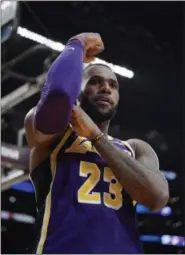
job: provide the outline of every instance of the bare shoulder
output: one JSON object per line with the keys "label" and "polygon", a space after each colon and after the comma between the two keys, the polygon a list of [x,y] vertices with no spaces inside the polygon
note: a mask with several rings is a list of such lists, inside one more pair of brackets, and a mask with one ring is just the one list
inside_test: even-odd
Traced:
{"label": "bare shoulder", "polygon": [[31,109],[26,115],[24,121],[24,125],[26,133],[27,142],[29,147],[30,148],[34,147],[36,141],[35,140],[34,129],[33,120],[34,122],[35,107]]}
{"label": "bare shoulder", "polygon": [[148,165],[157,168],[155,169],[159,169],[159,161],[156,153],[152,147],[146,142],[142,140],[133,138],[135,139],[129,139],[127,142],[132,148],[134,150],[136,159],[140,162],[144,164],[146,163]]}
{"label": "bare shoulder", "polygon": [[25,127],[28,127],[31,122],[32,122],[35,112],[35,107],[33,108],[27,113],[25,117],[24,122]]}
{"label": "bare shoulder", "polygon": [[153,148],[148,143],[144,141],[139,139],[134,138],[132,139],[127,140],[127,144],[128,142],[129,144],[133,149],[135,151],[149,151],[147,150],[152,151],[154,152]]}

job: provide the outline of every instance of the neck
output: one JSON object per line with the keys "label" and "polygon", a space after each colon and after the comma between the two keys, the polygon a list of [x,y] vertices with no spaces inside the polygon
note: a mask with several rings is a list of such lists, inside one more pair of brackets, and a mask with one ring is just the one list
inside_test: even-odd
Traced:
{"label": "neck", "polygon": [[104,121],[106,122],[96,123],[96,124],[101,131],[102,132],[105,134],[108,134],[109,125],[110,121]]}

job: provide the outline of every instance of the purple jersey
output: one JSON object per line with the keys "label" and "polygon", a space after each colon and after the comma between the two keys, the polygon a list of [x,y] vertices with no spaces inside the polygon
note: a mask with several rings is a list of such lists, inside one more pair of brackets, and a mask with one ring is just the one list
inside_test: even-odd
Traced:
{"label": "purple jersey", "polygon": [[[110,169],[88,139],[79,136],[69,128],[63,138],[52,152],[50,158],[50,167],[40,166],[34,171],[31,177],[36,189],[37,204],[39,208],[38,210],[43,212],[42,226],[40,230],[40,235],[37,247],[37,254],[47,254],[51,253],[60,254],[109,253],[115,254],[126,253],[142,253],[141,243],[137,229],[135,208],[131,199],[117,180]],[[128,144],[119,140],[109,137],[114,144],[134,157],[133,151]],[[44,184],[44,180],[50,180],[49,185]],[[37,173],[42,172],[42,176]]]}

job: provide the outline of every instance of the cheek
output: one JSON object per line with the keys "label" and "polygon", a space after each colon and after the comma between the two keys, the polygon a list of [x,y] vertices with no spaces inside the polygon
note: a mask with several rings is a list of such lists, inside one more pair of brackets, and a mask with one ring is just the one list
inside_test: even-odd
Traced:
{"label": "cheek", "polygon": [[116,106],[119,102],[119,95],[116,91],[116,93],[114,93],[113,98],[115,104]]}
{"label": "cheek", "polygon": [[89,87],[85,89],[85,94],[89,95],[92,94],[90,95],[96,94],[96,88],[94,87]]}

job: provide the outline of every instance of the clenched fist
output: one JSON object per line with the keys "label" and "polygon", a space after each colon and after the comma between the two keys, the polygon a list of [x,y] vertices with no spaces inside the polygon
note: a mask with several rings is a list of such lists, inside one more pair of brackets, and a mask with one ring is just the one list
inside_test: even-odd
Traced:
{"label": "clenched fist", "polygon": [[104,45],[100,35],[97,33],[81,33],[71,38],[70,40],[77,40],[81,42],[84,46],[84,62],[87,63],[91,62],[95,60],[95,56],[97,55],[104,50]]}
{"label": "clenched fist", "polygon": [[83,137],[85,137],[91,140],[92,140],[98,135],[102,132],[100,130],[97,126],[93,121],[85,112],[81,107],[75,106],[74,105],[73,109],[70,122],[75,132],[79,135]]}

